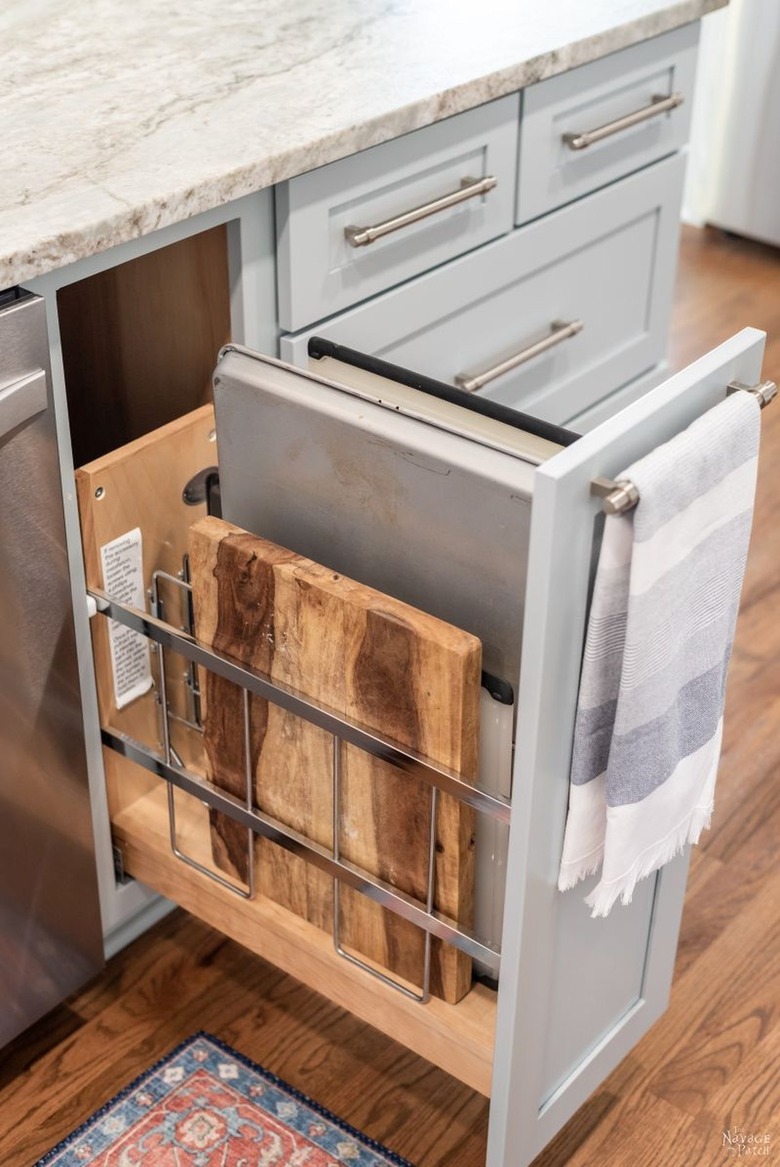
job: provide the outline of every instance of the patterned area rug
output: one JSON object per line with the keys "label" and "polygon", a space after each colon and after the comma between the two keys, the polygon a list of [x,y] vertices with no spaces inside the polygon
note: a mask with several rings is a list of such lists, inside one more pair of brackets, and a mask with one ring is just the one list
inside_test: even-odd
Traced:
{"label": "patterned area rug", "polygon": [[278,1167],[412,1167],[406,1161],[354,1129],[209,1034],[200,1033],[193,1036],[124,1089],[76,1131],[37,1162],[34,1167]]}

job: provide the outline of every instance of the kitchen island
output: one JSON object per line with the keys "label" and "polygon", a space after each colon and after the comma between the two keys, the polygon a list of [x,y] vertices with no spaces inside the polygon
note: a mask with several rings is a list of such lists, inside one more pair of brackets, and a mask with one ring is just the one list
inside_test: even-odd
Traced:
{"label": "kitchen island", "polygon": [[[493,1093],[491,1167],[528,1162],[665,1008],[685,879],[684,862],[644,889],[630,909],[593,930],[579,898],[554,891],[566,794],[562,781],[586,601],[592,500],[580,499],[577,572],[557,572],[558,608],[570,626],[554,654],[536,644],[525,667],[517,740],[528,744],[543,721],[547,753],[518,748],[509,884],[495,1044],[496,992],[480,984],[457,1005],[413,1002],[355,968],[276,905],[237,906],[169,848],[163,784],[103,743],[85,590],[101,583],[86,576],[73,468],[89,461],[90,499],[105,498],[101,469],[157,442],[205,401],[218,348],[230,339],[303,368],[314,332],[582,433],[601,424],[662,380],[699,21],[719,0],[528,5],[390,2],[222,4],[61,6],[36,0],[0,17],[8,93],[0,229],[0,287],[22,284],[46,303],[104,932],[110,954],[164,909],[144,883],[198,913],[484,1093]],[[170,457],[151,492],[127,490],[124,532],[143,527],[146,553],[163,503]],[[555,713],[527,696],[550,685],[555,669]],[[202,411],[197,416],[206,457],[213,424]],[[201,834],[183,829],[194,854],[207,857]],[[150,529],[132,507],[145,503]],[[517,690],[519,651],[509,668]]]}

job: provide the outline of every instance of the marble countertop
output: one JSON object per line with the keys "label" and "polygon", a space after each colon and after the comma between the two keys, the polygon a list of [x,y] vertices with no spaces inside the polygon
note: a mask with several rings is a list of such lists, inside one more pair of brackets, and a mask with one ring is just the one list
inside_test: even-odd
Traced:
{"label": "marble countertop", "polygon": [[351,153],[438,120],[688,22],[724,4],[726,0],[354,0],[69,0],[13,0],[0,7],[0,139],[4,147],[0,182],[0,288],[17,283]]}

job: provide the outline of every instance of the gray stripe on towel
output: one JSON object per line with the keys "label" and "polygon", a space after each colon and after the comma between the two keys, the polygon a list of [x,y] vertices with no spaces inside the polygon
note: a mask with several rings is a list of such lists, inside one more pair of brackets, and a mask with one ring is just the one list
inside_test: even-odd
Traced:
{"label": "gray stripe on towel", "polygon": [[606,771],[613,737],[616,700],[613,699],[591,709],[578,711],[575,726],[575,743],[570,774],[570,782],[577,786],[584,785]]}
{"label": "gray stripe on towel", "polygon": [[731,645],[717,666],[683,687],[673,707],[663,715],[625,734],[613,736],[609,759],[608,805],[615,806],[639,802],[669,778],[680,761],[700,748],[714,736],[721,716],[727,668]]}
{"label": "gray stripe on towel", "polygon": [[628,625],[623,667],[623,686],[635,686],[671,662],[682,643],[687,642],[696,632],[718,621],[726,613],[736,619],[751,522],[751,514],[741,514],[703,540],[688,556],[664,574],[646,592],[630,595]]}
{"label": "gray stripe on towel", "polygon": [[[685,652],[693,654],[699,664],[695,673],[702,673],[714,663],[712,644],[719,656],[723,645],[731,640],[738,607],[743,566],[749,534],[750,516],[740,515],[715,531],[678,564],[659,578],[645,593],[630,595],[630,629],[626,639],[626,596],[611,590],[609,600],[614,606],[612,612],[601,600],[591,611],[578,704],[585,709],[597,706],[616,695],[622,678],[621,704],[633,704],[632,692],[650,683]],[[687,673],[680,675],[673,691],[692,676],[689,665]],[[632,711],[628,714],[632,725],[637,720]],[[653,709],[660,711],[656,700]]]}
{"label": "gray stripe on towel", "polygon": [[635,687],[622,690],[614,731],[621,735],[660,716],[673,705],[681,688],[692,680],[717,666],[723,658],[724,645],[731,643],[734,634],[735,610],[722,613],[721,618],[700,629],[686,641],[677,644],[675,655],[667,667],[661,668]]}

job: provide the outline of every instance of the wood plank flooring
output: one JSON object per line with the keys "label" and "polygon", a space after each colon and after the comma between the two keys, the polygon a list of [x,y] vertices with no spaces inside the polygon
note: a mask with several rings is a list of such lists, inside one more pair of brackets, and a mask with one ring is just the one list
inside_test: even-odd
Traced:
{"label": "wood plank flooring", "polygon": [[[724,1129],[770,1136],[768,1162],[780,1154],[780,732],[780,533],[780,401],[763,414],[762,462],[754,534],[730,681],[724,749],[713,826],[694,853],[671,1004],[666,1014],[536,1161],[534,1167],[647,1167],[725,1164],[737,1156],[723,1148]],[[485,1100],[204,925],[177,911],[109,963],[104,974],[0,1053],[0,1163],[5,1167],[26,1167],[153,1061],[195,1030],[206,1028],[422,1167],[482,1167],[488,1118]],[[684,230],[671,351],[674,368],[685,363],[748,323],[769,332],[764,376],[780,380],[780,252],[712,231]]]}

